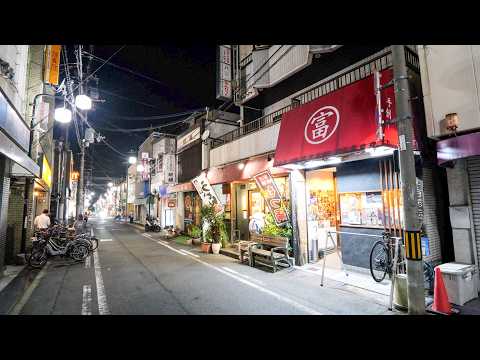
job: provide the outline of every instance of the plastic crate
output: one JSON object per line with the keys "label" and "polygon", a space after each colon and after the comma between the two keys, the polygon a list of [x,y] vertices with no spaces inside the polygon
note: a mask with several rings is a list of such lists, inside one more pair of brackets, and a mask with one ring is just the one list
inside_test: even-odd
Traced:
{"label": "plastic crate", "polygon": [[440,268],[447,292],[450,304],[451,303],[462,306],[467,302],[478,297],[479,276],[475,265],[451,262],[437,266]]}

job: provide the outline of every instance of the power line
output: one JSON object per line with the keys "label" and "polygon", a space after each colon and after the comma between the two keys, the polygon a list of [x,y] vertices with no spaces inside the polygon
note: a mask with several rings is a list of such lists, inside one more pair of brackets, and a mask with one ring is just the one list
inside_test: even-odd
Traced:
{"label": "power line", "polygon": [[270,60],[284,45],[281,45],[260,67],[250,76],[249,77],[249,78],[245,80],[245,83],[248,83],[249,80],[253,78],[253,76],[255,76]]}
{"label": "power line", "polygon": [[[166,84],[156,79],[133,70],[109,62],[108,65],[130,73],[138,76],[152,81],[162,85],[166,87]],[[93,60],[100,61],[104,61],[104,59],[89,53],[85,51],[83,51],[83,53],[89,55],[87,56],[91,56]]]}
{"label": "power line", "polygon": [[74,91],[81,85],[87,81],[97,72],[111,59],[127,45],[123,45],[116,51],[106,60],[97,68],[86,78],[81,81],[72,91]]}
{"label": "power line", "polygon": [[113,96],[126,100],[140,104],[145,106],[162,110],[161,108],[152,104],[147,103],[132,99],[132,98],[127,97],[108,91],[104,89],[99,89],[99,91],[107,94]]}
{"label": "power line", "polygon": [[[193,114],[192,113],[198,112],[203,110],[203,108],[198,108],[196,109],[190,110],[182,112],[175,113],[162,115],[142,116],[125,116],[113,114],[108,115],[106,116],[119,119],[130,120],[137,120],[141,121],[154,120],[158,120],[177,117]],[[106,109],[99,109],[102,111],[107,113],[109,112],[104,110]]]}

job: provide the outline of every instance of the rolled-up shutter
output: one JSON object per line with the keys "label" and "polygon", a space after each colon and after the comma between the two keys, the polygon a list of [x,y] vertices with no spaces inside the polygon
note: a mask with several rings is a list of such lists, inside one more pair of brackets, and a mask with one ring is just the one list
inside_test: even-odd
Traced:
{"label": "rolled-up shutter", "polygon": [[431,262],[436,262],[441,260],[441,251],[440,236],[438,226],[438,218],[439,205],[438,200],[435,195],[433,176],[432,169],[425,167],[424,166],[422,179],[423,181],[423,207],[424,215],[423,222],[427,236],[429,240],[429,255],[425,257],[425,260]]}
{"label": "rolled-up shutter", "polygon": [[477,252],[477,259],[480,259],[480,156],[469,158],[467,162],[468,166],[469,182],[471,198],[471,202],[473,219],[475,236],[475,240]]}

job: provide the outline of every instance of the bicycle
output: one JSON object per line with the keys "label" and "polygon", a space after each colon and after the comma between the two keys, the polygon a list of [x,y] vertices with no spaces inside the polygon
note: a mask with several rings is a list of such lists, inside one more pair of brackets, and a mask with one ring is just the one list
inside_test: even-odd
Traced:
{"label": "bicycle", "polygon": [[55,239],[50,238],[48,239],[39,239],[34,241],[33,249],[28,261],[28,265],[33,268],[41,268],[48,261],[48,257],[60,255],[61,256],[67,256],[76,261],[80,261],[86,258],[90,253],[89,244],[86,240],[76,238],[65,243],[61,244]]}
{"label": "bicycle", "polygon": [[[403,240],[399,238],[399,245],[396,250],[398,254],[395,254],[395,241],[389,232],[384,232],[382,235],[382,240],[377,241],[373,246],[370,253],[370,272],[373,279],[379,283],[383,281],[388,273],[389,279],[391,279],[393,275],[393,270],[395,255],[397,260],[397,273],[406,273],[406,260],[404,256]],[[430,292],[433,291],[434,277],[434,271],[433,266],[429,263],[423,260],[424,272],[425,286]]]}

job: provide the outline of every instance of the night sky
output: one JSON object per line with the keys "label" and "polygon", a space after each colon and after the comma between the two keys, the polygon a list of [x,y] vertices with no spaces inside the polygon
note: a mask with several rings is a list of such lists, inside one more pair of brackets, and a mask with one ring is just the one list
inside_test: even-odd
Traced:
{"label": "night sky", "polygon": [[[188,116],[156,120],[132,120],[120,119],[115,116],[145,116],[164,115],[208,107],[217,107],[223,103],[215,99],[215,76],[216,46],[211,44],[173,44],[152,46],[134,45],[127,45],[111,59],[110,63],[123,67],[154,79],[153,81],[106,64],[95,74],[98,78],[99,97],[106,101],[94,103],[95,111],[88,111],[88,120],[106,139],[110,143],[121,152],[126,153],[131,149],[136,150],[148,135],[148,131],[124,133],[107,130],[115,127],[132,129],[147,127],[177,121]],[[125,177],[126,169],[126,160],[102,143],[90,145],[87,167],[93,164],[93,177],[109,176],[114,178]],[[106,60],[123,45],[94,45],[92,54]],[[79,153],[73,121],[69,131],[69,140],[74,153]],[[164,128],[160,131],[177,134],[185,128],[180,124]],[[68,45],[69,64],[75,62],[74,45]],[[90,73],[101,65],[102,61],[91,60]],[[71,66],[70,74],[76,76],[76,66]],[[83,56],[83,68],[87,66],[88,58]],[[84,51],[90,51],[90,45],[83,45]],[[80,164],[75,156],[76,168]],[[96,180],[97,185],[106,182]],[[93,86],[96,82],[90,82],[89,87]],[[56,138],[60,133],[56,128]]]}

